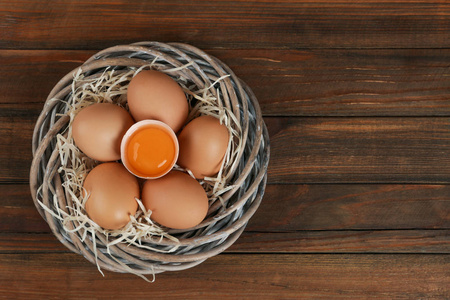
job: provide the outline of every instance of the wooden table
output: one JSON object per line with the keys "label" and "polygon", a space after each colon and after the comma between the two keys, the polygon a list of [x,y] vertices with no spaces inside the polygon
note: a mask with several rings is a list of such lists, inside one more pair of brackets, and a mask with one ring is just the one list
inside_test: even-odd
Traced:
{"label": "wooden table", "polygon": [[[450,3],[446,1],[290,1],[74,1],[13,0],[0,2],[0,288],[0,298],[125,298],[236,299],[339,298],[344,297],[375,298],[450,299],[450,46]],[[51,88],[63,76],[98,50],[111,46],[147,40],[185,42],[201,48],[225,62],[252,88],[259,100],[271,137],[271,157],[266,194],[261,205],[239,240],[225,252],[190,270],[157,275],[155,283],[150,284],[133,275],[107,272],[103,278],[96,267],[58,242],[33,205],[28,186],[28,174],[31,161],[31,136],[35,121]]]}

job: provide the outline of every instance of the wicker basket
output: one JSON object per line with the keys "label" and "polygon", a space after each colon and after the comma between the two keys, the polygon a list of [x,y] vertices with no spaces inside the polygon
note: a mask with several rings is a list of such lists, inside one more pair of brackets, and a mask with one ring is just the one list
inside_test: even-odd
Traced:
{"label": "wicker basket", "polygon": [[[32,197],[39,212],[48,224],[56,237],[70,250],[81,255],[101,268],[116,272],[131,272],[137,274],[153,274],[190,268],[223,251],[233,244],[243,231],[248,221],[258,208],[264,193],[269,157],[269,142],[268,135],[257,100],[248,86],[233,74],[229,67],[217,59],[190,45],[175,43],[142,42],[129,45],[117,46],[101,51],[89,59],[81,66],[62,78],[50,93],[35,126],[33,137],[32,146],[34,156],[30,172],[30,184]],[[239,154],[239,162],[234,170],[231,185],[236,186],[226,193],[227,206],[192,229],[172,233],[179,241],[179,247],[173,253],[162,253],[120,243],[110,247],[110,253],[105,252],[106,237],[100,233],[95,236],[95,244],[92,237],[85,238],[82,243],[79,233],[64,229],[62,223],[39,204],[37,198],[38,194],[43,204],[52,210],[55,198],[61,208],[71,205],[65,195],[61,176],[57,171],[61,163],[56,146],[56,135],[65,131],[69,123],[69,117],[63,113],[68,110],[64,101],[49,101],[54,98],[65,99],[71,96],[71,85],[75,74],[81,72],[86,76],[94,76],[101,73],[107,68],[122,70],[128,68],[137,68],[156,60],[162,67],[178,68],[176,76],[180,76],[201,88],[211,85],[216,79],[228,74],[215,88],[221,93],[220,101],[234,113],[242,128],[245,145]],[[172,246],[174,241],[163,239],[153,246],[159,247]],[[188,63],[188,68],[180,68]]]}

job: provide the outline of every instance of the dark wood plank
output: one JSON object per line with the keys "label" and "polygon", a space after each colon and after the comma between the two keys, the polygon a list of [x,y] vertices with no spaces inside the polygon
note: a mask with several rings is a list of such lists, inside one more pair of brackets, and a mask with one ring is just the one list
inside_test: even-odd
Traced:
{"label": "dark wood plank", "polygon": [[257,212],[247,225],[247,230],[265,232],[263,231],[286,232],[296,230],[381,229],[434,229],[441,228],[450,229],[450,185],[335,185],[322,184],[318,185],[268,185],[263,201]]}
{"label": "dark wood plank", "polygon": [[2,62],[0,66],[0,103],[9,103],[13,104],[22,103],[39,103],[43,104],[54,85],[65,75],[80,65],[92,55],[96,51],[63,51],[57,50],[37,51],[0,50],[0,61]]}
{"label": "dark wood plank", "polygon": [[[450,118],[278,118],[272,117],[264,119],[269,128],[271,143],[271,159],[268,172],[270,183],[437,183],[450,183]],[[38,103],[0,105],[0,181],[27,181],[31,160],[31,140],[34,123],[40,112],[42,105]]]}
{"label": "dark wood plank", "polygon": [[[450,254],[450,230],[370,230],[350,231],[346,230],[330,231],[304,231],[282,232],[254,232],[246,230],[236,242],[228,249],[226,253],[309,253],[405,253]],[[0,253],[6,254],[29,253],[62,253],[71,252],[50,233],[0,233]]]}
{"label": "dark wood plank", "polygon": [[338,231],[307,231],[285,232],[251,232],[245,231],[232,247],[226,252],[249,253],[352,253],[425,253],[450,254],[450,230],[381,230],[373,231],[369,230],[353,231],[342,230]]}
{"label": "dark wood plank", "polygon": [[268,171],[270,183],[438,183],[450,183],[450,118],[265,118],[271,137],[271,159]]}
{"label": "dark wood plank", "polygon": [[[361,230],[450,229],[450,185],[332,185],[268,185],[262,203],[248,224],[246,230],[253,232],[283,232],[287,233],[306,230]],[[38,213],[31,199],[27,184],[21,185],[0,185],[0,193],[2,197],[0,204],[0,233],[31,233],[50,232],[48,226]]]}
{"label": "dark wood plank", "polygon": [[40,234],[32,233],[0,233],[0,253],[30,253],[59,253],[72,252],[62,244],[53,234],[49,233],[38,233]]}
{"label": "dark wood plank", "polygon": [[42,298],[93,298],[149,297],[156,298],[165,297],[185,299],[266,299],[284,298],[295,299],[299,297],[316,298],[411,298],[415,299],[428,298],[444,299],[450,297],[448,287],[450,283],[449,274],[450,256],[434,255],[253,255],[220,255],[212,258],[194,268],[180,272],[157,274],[154,284],[146,283],[135,275],[105,272],[104,279],[94,265],[87,262],[81,256],[72,254],[0,254],[0,282],[0,294],[7,298],[23,298],[32,296]]}
{"label": "dark wood plank", "polygon": [[210,51],[228,64],[254,91],[260,103],[263,114],[267,116],[439,116],[450,116],[450,110],[450,50],[389,49],[361,50],[317,50],[258,50]]}
{"label": "dark wood plank", "polygon": [[[264,116],[450,116],[450,111],[450,49],[417,49],[327,50],[322,49],[308,50],[226,49],[215,50],[207,49],[206,51],[222,60],[253,89],[260,103]],[[95,51],[25,50],[1,50],[0,55],[0,93],[0,103],[43,103],[53,86],[66,74],[95,53]]]}
{"label": "dark wood plank", "polygon": [[350,1],[278,1],[250,2],[241,0],[221,2],[176,0],[155,2],[129,1],[54,1],[50,3],[34,0],[14,1],[13,3],[4,0],[0,5],[0,29],[0,48],[31,49],[29,48],[99,49],[112,45],[145,40],[188,42],[203,48],[219,47],[246,48],[360,48],[364,47],[379,48],[448,48],[450,44],[448,33],[450,29],[450,7],[448,1],[392,1],[388,2]]}
{"label": "dark wood plank", "polygon": [[50,228],[40,215],[37,210],[32,200],[30,190],[28,184],[12,185],[0,184],[0,195],[2,195],[2,200],[0,206],[0,213],[2,217],[0,220],[0,232],[50,232]]}
{"label": "dark wood plank", "polygon": [[28,104],[22,104],[0,105],[0,181],[6,182],[15,181],[21,181],[28,180],[32,157],[32,151],[31,147],[33,130],[36,121],[42,109],[42,104],[30,103]]}

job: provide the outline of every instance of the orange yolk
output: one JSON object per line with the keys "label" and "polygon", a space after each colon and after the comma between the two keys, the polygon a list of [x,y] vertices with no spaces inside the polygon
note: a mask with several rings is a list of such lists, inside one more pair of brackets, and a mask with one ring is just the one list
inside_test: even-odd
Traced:
{"label": "orange yolk", "polygon": [[155,127],[146,127],[136,132],[130,139],[126,149],[128,162],[135,171],[143,176],[158,176],[166,172],[173,162],[176,150],[174,143],[170,135],[165,130]]}

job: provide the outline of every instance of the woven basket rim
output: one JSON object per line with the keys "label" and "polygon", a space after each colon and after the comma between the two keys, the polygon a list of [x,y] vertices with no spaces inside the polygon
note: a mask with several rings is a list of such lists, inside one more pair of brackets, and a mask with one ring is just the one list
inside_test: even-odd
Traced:
{"label": "woven basket rim", "polygon": [[[130,267],[136,274],[145,274],[186,269],[198,264],[210,257],[221,253],[236,241],[244,229],[248,221],[258,208],[263,196],[267,178],[267,170],[270,154],[270,150],[268,134],[257,99],[250,88],[232,72],[230,68],[218,59],[191,45],[178,43],[140,42],[129,45],[119,45],[102,50],[92,56],[83,64],[65,75],[52,89],[37,120],[33,133],[32,145],[33,159],[30,171],[30,187],[33,200],[38,211],[50,227],[55,236],[70,250],[83,256],[88,260],[107,270],[118,272],[129,272]],[[55,195],[58,201],[67,203],[58,172],[59,154],[56,147],[51,148],[56,135],[67,126],[69,119],[67,115],[58,116],[56,112],[59,104],[52,99],[61,99],[70,94],[70,85],[75,75],[80,72],[96,77],[96,71],[109,67],[137,68],[148,62],[145,58],[154,55],[161,58],[168,65],[178,67],[188,61],[192,62],[193,67],[179,72],[198,84],[205,86],[212,83],[212,79],[228,74],[230,79],[220,84],[219,92],[227,94],[229,106],[245,127],[243,134],[250,148],[239,155],[249,152],[248,157],[239,157],[240,162],[243,158],[246,164],[239,163],[239,175],[235,182],[237,186],[226,193],[226,197],[235,197],[239,191],[242,195],[219,216],[211,217],[189,231],[196,232],[205,228],[212,228],[221,220],[228,220],[226,227],[208,234],[180,239],[179,245],[187,248],[186,252],[178,254],[153,253],[141,248],[118,244],[111,252],[118,257],[127,261],[127,268],[101,252],[94,255],[90,239],[82,242],[76,234],[64,230],[55,218],[39,204],[37,189],[41,189],[43,201],[50,205],[49,197]],[[164,239],[159,245],[173,246],[175,242]],[[171,230],[171,234],[181,234],[183,231]],[[99,241],[103,238],[97,237]]]}

